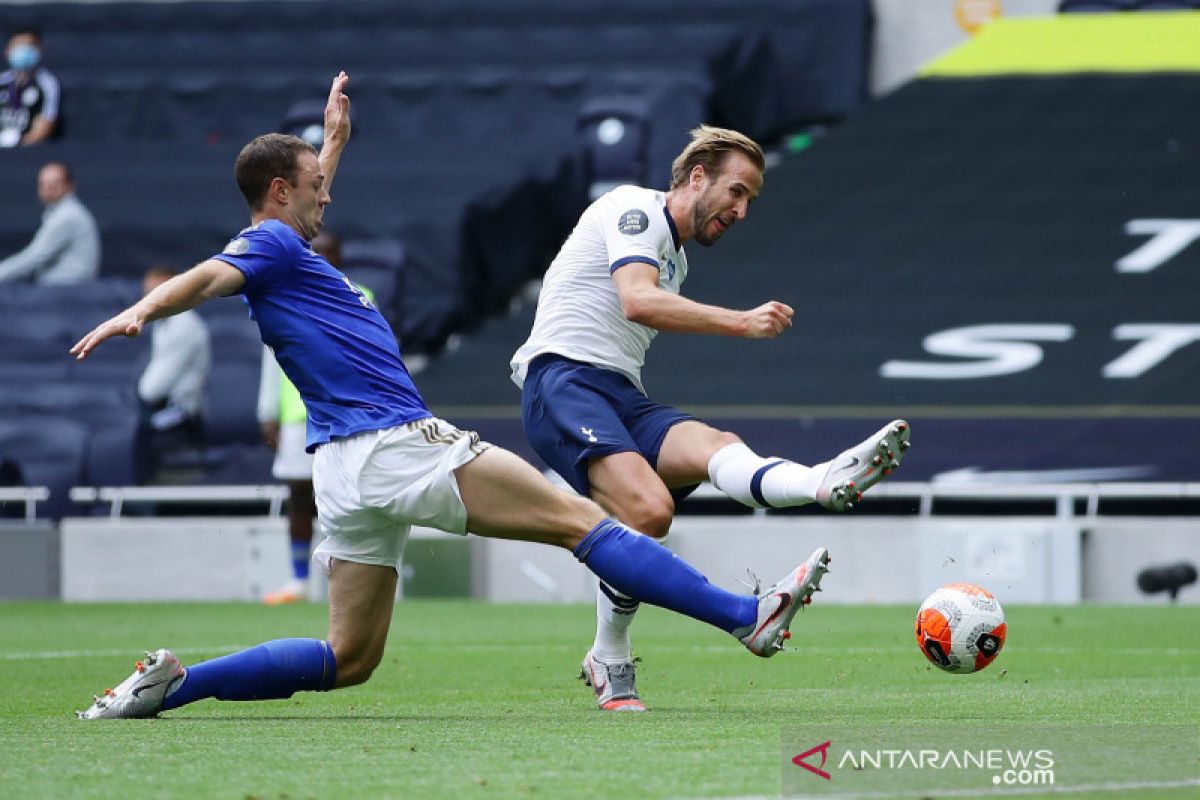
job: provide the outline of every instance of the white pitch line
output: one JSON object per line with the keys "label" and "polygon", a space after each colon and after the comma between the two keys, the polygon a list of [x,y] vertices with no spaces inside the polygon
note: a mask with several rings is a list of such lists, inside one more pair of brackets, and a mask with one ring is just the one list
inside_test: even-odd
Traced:
{"label": "white pitch line", "polygon": [[[0,654],[0,661],[51,660],[59,659],[105,657],[136,656],[140,651],[135,647],[119,649],[104,649],[47,651]],[[229,653],[244,649],[248,645],[216,645],[207,647],[170,648],[174,654],[185,654],[214,652]]]}
{"label": "white pitch line", "polygon": [[[418,642],[398,638],[390,642],[392,650],[453,650],[461,652],[537,651],[542,652],[564,652],[579,649],[574,644],[516,643],[477,644]],[[45,660],[136,655],[138,647],[125,649],[93,649],[21,652],[0,654],[0,661]],[[896,654],[908,653],[916,650],[915,646],[868,647],[864,646],[840,647],[821,645],[805,645],[802,641],[787,650],[800,654],[828,656]],[[674,645],[660,644],[648,648],[648,652],[741,655],[742,650],[735,645]],[[1105,653],[1111,657],[1122,655],[1155,655],[1163,657],[1192,656],[1200,653],[1200,648],[1118,648],[1108,648]],[[231,645],[222,645],[170,648],[176,655],[215,652],[229,653],[255,646],[251,644]],[[1046,654],[1072,653],[1069,648],[1041,647],[1020,648],[1023,653]]]}

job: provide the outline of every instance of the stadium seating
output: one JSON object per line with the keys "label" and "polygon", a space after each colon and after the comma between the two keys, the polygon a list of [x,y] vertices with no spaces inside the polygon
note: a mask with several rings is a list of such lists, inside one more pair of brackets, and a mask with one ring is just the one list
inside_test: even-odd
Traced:
{"label": "stadium seating", "polygon": [[0,417],[0,460],[10,459],[19,466],[25,486],[47,486],[50,490],[50,498],[42,509],[52,518],[59,518],[71,508],[68,496],[69,488],[84,483],[89,434],[85,425],[62,417],[25,414],[18,418]]}
{"label": "stadium seating", "polygon": [[261,343],[255,351],[255,357],[250,360],[214,360],[206,395],[205,439],[210,446],[234,443],[253,443],[259,441],[260,433],[255,413],[261,365],[258,355],[261,351]]}
{"label": "stadium seating", "polygon": [[[184,268],[217,252],[248,220],[232,176],[232,163],[245,140],[309,116],[339,67],[351,72],[355,141],[343,160],[325,221],[343,237],[346,273],[370,287],[408,354],[436,353],[452,335],[506,310],[528,280],[540,274],[587,199],[578,119],[592,98],[629,97],[646,121],[638,152],[646,181],[662,186],[688,129],[702,121],[730,125],[762,138],[853,112],[865,98],[871,18],[869,0],[773,0],[749,6],[733,0],[646,4],[632,0],[525,0],[396,6],[381,1],[284,3],[246,2],[43,4],[0,6],[0,29],[33,23],[45,31],[47,62],[63,84],[63,136],[50,145],[5,154],[6,185],[29,189],[0,194],[0,252],[12,252],[26,243],[41,215],[33,191],[37,169],[51,157],[71,163],[82,198],[101,224],[104,280],[86,287],[0,286],[0,366],[4,388],[71,382],[100,395],[117,386],[130,391],[148,355],[149,336],[101,348],[82,366],[64,353],[92,325],[137,299],[144,269],[164,262]],[[263,459],[254,417],[258,344],[243,303],[233,298],[202,307],[214,338],[214,369],[209,391],[209,448],[201,465],[251,475]],[[112,476],[127,469],[111,451],[111,431],[89,451],[110,460]],[[89,475],[105,482],[97,455]]]}
{"label": "stadium seating", "polygon": [[[649,180],[662,185],[688,128],[703,120],[741,127],[754,136],[773,136],[809,121],[836,118],[853,111],[865,97],[870,10],[868,0],[777,0],[748,7],[733,0],[647,6],[632,0],[494,3],[471,0],[449,9],[434,5],[406,7],[402,15],[383,2],[305,4],[186,2],[165,6],[128,3],[0,7],[0,28],[32,21],[47,31],[47,58],[64,86],[64,138],[53,150],[75,166],[82,198],[97,212],[104,239],[104,274],[138,275],[153,262],[193,263],[222,247],[246,219],[229,173],[237,148],[252,135],[278,128],[290,111],[324,96],[330,74],[342,66],[350,72],[357,142],[343,163],[327,222],[346,237],[390,237],[405,242],[414,279],[400,282],[417,299],[428,282],[438,314],[430,336],[403,323],[399,333],[411,349],[434,347],[475,308],[505,308],[512,285],[484,286],[449,275],[462,269],[462,220],[468,204],[493,192],[560,173],[559,162],[578,157],[575,118],[590,97],[620,94],[640,97],[653,114],[645,152]],[[18,242],[34,222],[30,198],[0,197],[0,246]],[[31,178],[48,151],[13,154],[11,174],[17,186]],[[473,244],[502,250],[507,239]],[[466,290],[501,296],[462,297]],[[525,274],[545,267],[540,263],[522,266]]]}
{"label": "stadium seating", "polygon": [[616,186],[626,183],[645,185],[648,178],[647,150],[651,126],[651,108],[647,98],[639,95],[594,98],[585,103],[579,114],[578,124],[583,142],[584,165],[589,199],[593,200]]}

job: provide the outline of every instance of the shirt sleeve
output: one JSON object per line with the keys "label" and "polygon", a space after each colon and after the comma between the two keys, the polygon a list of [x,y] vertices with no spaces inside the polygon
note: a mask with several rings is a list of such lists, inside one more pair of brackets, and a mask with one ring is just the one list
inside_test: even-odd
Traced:
{"label": "shirt sleeve", "polygon": [[189,320],[177,316],[153,323],[156,327],[152,334],[151,359],[140,378],[138,386],[139,397],[146,402],[153,403],[168,399],[177,383],[203,360],[203,350],[206,345],[206,337],[204,331]]}
{"label": "shirt sleeve", "polygon": [[658,256],[664,233],[669,236],[662,211],[654,202],[646,202],[630,205],[624,198],[616,197],[612,205],[601,214],[601,224],[607,252],[610,274],[628,263],[641,262],[659,267]]}
{"label": "shirt sleeve", "polygon": [[37,273],[50,265],[68,244],[70,239],[69,222],[60,214],[49,214],[31,241],[24,249],[0,262],[0,282]]}
{"label": "shirt sleeve", "polygon": [[228,243],[221,253],[215,254],[213,258],[229,264],[240,270],[247,279],[242,291],[245,295],[252,295],[277,284],[282,280],[291,262],[285,242],[267,226],[262,225],[244,230]]}
{"label": "shirt sleeve", "polygon": [[38,114],[49,122],[55,121],[58,117],[60,101],[60,84],[56,77],[44,68],[37,72],[36,80],[42,94],[42,104]]}

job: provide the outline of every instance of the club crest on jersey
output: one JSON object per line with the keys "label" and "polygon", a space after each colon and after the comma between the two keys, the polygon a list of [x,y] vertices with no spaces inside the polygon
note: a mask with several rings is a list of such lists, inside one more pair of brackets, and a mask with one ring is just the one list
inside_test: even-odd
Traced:
{"label": "club crest on jersey", "polygon": [[666,280],[669,282],[674,279],[676,272],[676,267],[675,263],[672,259],[668,259],[662,269],[665,270],[666,276]]}
{"label": "club crest on jersey", "polygon": [[621,233],[628,235],[636,235],[645,231],[648,227],[649,219],[646,213],[639,209],[629,209],[621,215],[618,221],[618,228]]}
{"label": "club crest on jersey", "polygon": [[224,254],[239,256],[245,254],[250,248],[250,244],[248,240],[239,237],[232,240],[227,244],[223,251]]}
{"label": "club crest on jersey", "polygon": [[581,426],[580,430],[587,438],[590,443],[594,443],[598,442],[597,436],[595,437],[593,429]]}

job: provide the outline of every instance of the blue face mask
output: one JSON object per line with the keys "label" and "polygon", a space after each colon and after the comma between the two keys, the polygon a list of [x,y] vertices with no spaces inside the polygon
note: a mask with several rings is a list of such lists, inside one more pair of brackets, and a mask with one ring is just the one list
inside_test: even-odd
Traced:
{"label": "blue face mask", "polygon": [[9,65],[15,70],[25,71],[30,70],[37,66],[40,61],[41,54],[39,49],[33,45],[25,44],[21,44],[12,48],[8,55]]}

